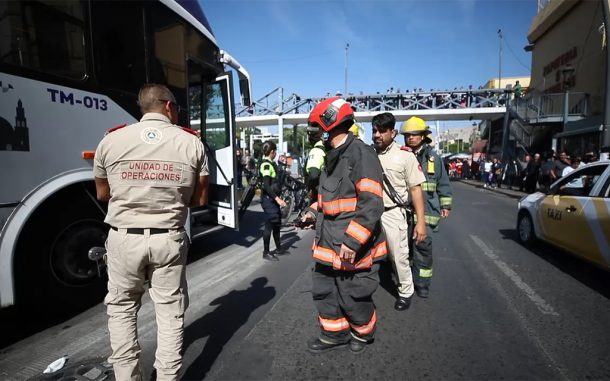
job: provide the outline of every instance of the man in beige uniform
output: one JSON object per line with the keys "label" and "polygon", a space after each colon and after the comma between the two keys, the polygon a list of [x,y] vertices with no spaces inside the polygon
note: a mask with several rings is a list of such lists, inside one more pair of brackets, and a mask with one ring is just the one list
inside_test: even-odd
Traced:
{"label": "man in beige uniform", "polygon": [[[390,113],[377,114],[372,120],[373,141],[385,175],[383,197],[385,210],[381,219],[383,228],[386,234],[390,256],[398,281],[398,297],[393,307],[400,312],[409,308],[414,289],[411,269],[409,263],[408,228],[405,209],[395,202],[407,204],[410,194],[414,209],[418,217],[413,236],[417,243],[426,238],[427,233],[424,218],[424,196],[420,185],[425,181],[425,177],[414,154],[401,148],[394,140],[398,132],[394,129],[395,123],[395,117]],[[392,188],[397,196],[392,196]],[[386,178],[390,185],[386,184]]]}
{"label": "man in beige uniform", "polygon": [[175,125],[178,119],[179,108],[173,95],[164,85],[146,84],[140,90],[139,103],[143,116],[139,123],[111,130],[100,143],[95,154],[94,171],[98,200],[110,202],[105,222],[111,226],[107,240],[108,292],[105,301],[109,318],[108,324],[112,351],[109,361],[113,366],[117,380],[140,380],[139,358],[140,350],[137,335],[137,313],[140,307],[146,279],[150,280],[150,294],[155,306],[158,331],[155,367],[158,380],[178,380],[181,366],[184,323],[184,313],[188,305],[188,300],[185,267],[189,241],[184,229],[189,205],[204,205],[207,200],[207,186],[208,168],[203,144],[194,134]]}

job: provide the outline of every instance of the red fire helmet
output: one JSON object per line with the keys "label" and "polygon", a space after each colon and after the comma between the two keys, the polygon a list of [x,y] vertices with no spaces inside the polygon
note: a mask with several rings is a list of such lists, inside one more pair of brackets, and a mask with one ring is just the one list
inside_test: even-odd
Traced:
{"label": "red fire helmet", "polygon": [[349,121],[349,127],[354,123],[354,113],[350,104],[340,97],[332,97],[323,100],[313,107],[308,119],[308,125],[313,126],[319,125],[326,133],[345,122]]}

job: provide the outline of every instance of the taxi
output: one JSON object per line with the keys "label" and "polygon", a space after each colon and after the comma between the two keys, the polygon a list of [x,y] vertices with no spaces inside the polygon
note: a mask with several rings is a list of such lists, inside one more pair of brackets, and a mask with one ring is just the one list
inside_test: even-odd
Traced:
{"label": "taxi", "polygon": [[519,240],[525,244],[530,244],[539,239],[561,248],[581,258],[605,269],[610,271],[610,161],[606,160],[589,164],[577,169],[553,183],[546,194],[537,192],[524,197],[518,203],[517,229]]}

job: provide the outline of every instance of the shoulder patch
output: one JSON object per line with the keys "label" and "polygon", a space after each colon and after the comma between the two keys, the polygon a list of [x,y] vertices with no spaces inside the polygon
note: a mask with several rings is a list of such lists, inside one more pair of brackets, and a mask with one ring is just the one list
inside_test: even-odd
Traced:
{"label": "shoulder patch", "polygon": [[407,146],[402,146],[399,148],[403,151],[413,152],[412,148]]}
{"label": "shoulder patch", "polygon": [[197,131],[194,130],[186,127],[180,127],[183,131],[187,132],[197,137],[199,137]]}
{"label": "shoulder patch", "polygon": [[121,124],[107,130],[106,134],[108,134],[120,129],[121,129],[127,126],[127,124]]}

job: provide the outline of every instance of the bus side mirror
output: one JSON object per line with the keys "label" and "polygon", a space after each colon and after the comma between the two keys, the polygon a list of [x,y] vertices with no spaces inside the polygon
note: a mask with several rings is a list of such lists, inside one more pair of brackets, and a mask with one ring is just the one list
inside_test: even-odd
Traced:
{"label": "bus side mirror", "polygon": [[252,102],[251,99],[250,88],[250,84],[248,79],[246,78],[241,78],[239,79],[239,83],[241,98],[241,102],[242,106],[247,107],[251,106]]}

